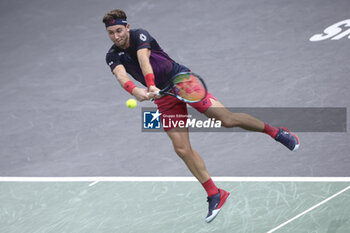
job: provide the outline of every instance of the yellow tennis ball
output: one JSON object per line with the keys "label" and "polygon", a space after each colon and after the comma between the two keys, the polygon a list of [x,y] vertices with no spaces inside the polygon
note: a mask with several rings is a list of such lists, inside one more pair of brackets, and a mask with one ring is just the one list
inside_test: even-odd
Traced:
{"label": "yellow tennis ball", "polygon": [[130,99],[126,101],[126,106],[129,108],[134,109],[137,105],[137,101],[134,99]]}

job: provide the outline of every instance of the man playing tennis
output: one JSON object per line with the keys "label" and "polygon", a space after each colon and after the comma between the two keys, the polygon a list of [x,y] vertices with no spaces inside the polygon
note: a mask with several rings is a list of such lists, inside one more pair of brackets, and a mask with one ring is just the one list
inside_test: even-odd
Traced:
{"label": "man playing tennis", "polygon": [[[140,29],[132,30],[127,22],[127,17],[124,11],[116,9],[106,14],[103,19],[107,32],[113,44],[106,56],[106,61],[112,72],[116,77],[122,87],[139,101],[149,100],[153,99],[162,115],[175,116],[172,121],[183,120],[187,114],[187,104],[171,96],[161,96],[157,95],[160,89],[164,88],[169,80],[175,75],[181,72],[190,72],[188,68],[175,62],[162,50],[157,42],[146,30]],[[212,221],[216,216],[230,194],[225,190],[217,188],[211,178],[201,157],[191,146],[189,138],[188,129],[184,128],[170,126],[164,129],[171,140],[175,151],[179,157],[183,160],[189,169],[202,185],[208,196],[209,210],[206,218],[206,222]],[[232,113],[219,102],[209,91],[206,98],[199,102],[189,104],[194,108],[208,117],[221,121],[224,127],[239,127],[247,130],[266,133],[276,140],[284,145],[292,151],[296,151],[299,147],[299,141],[296,135],[290,133],[287,129],[273,127],[247,114],[241,113]],[[146,87],[142,88],[136,87],[132,80],[128,77],[127,73]]]}

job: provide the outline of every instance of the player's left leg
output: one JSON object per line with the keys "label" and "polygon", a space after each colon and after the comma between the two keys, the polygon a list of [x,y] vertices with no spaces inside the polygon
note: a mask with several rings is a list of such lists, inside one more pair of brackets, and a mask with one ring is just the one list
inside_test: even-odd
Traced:
{"label": "player's left leg", "polygon": [[217,99],[210,98],[211,106],[203,113],[209,118],[214,118],[221,121],[223,126],[228,128],[235,127],[239,127],[251,131],[263,132],[269,135],[277,141],[281,143],[285,146],[292,151],[298,150],[300,144],[297,136],[289,131],[288,129],[283,127],[281,128],[273,127],[254,117],[248,114],[244,113],[234,113],[230,111],[221,103]]}
{"label": "player's left leg", "polygon": [[235,127],[239,127],[245,129],[245,130],[261,132],[263,131],[265,127],[265,123],[258,119],[248,114],[244,113],[234,113],[228,110],[222,103],[217,100],[210,98],[210,100],[212,104],[204,113],[208,118],[214,118],[221,121],[222,122],[222,126],[229,128]]}
{"label": "player's left leg", "polygon": [[289,131],[288,129],[284,128],[273,127],[266,123],[248,114],[244,113],[234,113],[230,111],[211,94],[209,92],[205,99],[198,103],[191,104],[191,106],[195,108],[200,112],[205,114],[209,118],[214,118],[221,121],[223,126],[228,128],[239,127],[251,131],[261,132],[265,133],[269,135],[277,141],[281,143],[289,149],[295,152],[299,147],[299,140],[297,136]]}

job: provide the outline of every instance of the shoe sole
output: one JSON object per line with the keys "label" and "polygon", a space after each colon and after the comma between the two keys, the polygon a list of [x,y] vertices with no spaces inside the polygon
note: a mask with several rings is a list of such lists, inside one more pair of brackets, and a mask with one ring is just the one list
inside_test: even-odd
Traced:
{"label": "shoe sole", "polygon": [[209,223],[213,220],[215,219],[215,218],[219,213],[223,207],[227,200],[230,195],[229,191],[228,193],[227,191],[227,196],[224,196],[225,200],[224,198],[224,203],[222,205],[220,209],[213,210],[213,214],[209,217],[204,220],[208,223]]}
{"label": "shoe sole", "polygon": [[294,152],[298,150],[300,146],[300,144],[297,144],[292,151]]}
{"label": "shoe sole", "polygon": [[294,152],[298,150],[300,146],[300,143],[298,137],[294,134],[290,132],[289,133],[295,137],[297,141],[298,144],[296,145],[295,146],[293,150],[292,151]]}

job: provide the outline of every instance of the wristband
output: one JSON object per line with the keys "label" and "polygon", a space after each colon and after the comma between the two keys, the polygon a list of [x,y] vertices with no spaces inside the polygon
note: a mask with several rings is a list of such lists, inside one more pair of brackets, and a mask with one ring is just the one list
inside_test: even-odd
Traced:
{"label": "wristband", "polygon": [[137,86],[131,81],[127,81],[124,85],[124,89],[130,93],[132,96],[132,90]]}
{"label": "wristband", "polygon": [[153,85],[154,87],[155,85],[155,77],[153,73],[148,73],[145,77],[145,81],[148,88]]}

